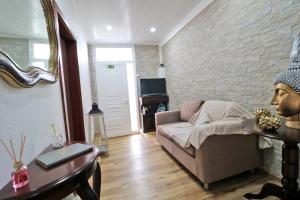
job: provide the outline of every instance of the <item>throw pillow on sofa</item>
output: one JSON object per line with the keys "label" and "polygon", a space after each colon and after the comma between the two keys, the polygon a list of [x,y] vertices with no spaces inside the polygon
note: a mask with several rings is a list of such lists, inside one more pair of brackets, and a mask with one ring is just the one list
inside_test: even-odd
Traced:
{"label": "throw pillow on sofa", "polygon": [[235,118],[248,119],[253,118],[253,115],[244,108],[237,103],[235,102],[224,101],[216,100],[209,100],[211,101],[206,101],[201,108],[200,114],[195,122],[195,124],[199,125],[212,122],[214,121],[221,120],[227,118]]}
{"label": "throw pillow on sofa", "polygon": [[186,122],[190,120],[194,114],[195,113],[198,111],[203,103],[203,101],[199,100],[190,100],[188,101],[184,101],[181,106],[180,113],[180,120]]}
{"label": "throw pillow on sofa", "polygon": [[195,125],[196,120],[197,120],[201,110],[201,105],[197,112],[192,115],[192,117],[187,121],[190,123]]}

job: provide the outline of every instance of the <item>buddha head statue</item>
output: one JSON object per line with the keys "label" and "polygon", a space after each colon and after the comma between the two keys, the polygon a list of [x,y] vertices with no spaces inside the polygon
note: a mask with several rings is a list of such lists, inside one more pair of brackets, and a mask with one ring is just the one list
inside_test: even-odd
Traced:
{"label": "buddha head statue", "polygon": [[300,31],[294,40],[292,49],[290,57],[291,57],[291,62],[287,69],[276,77],[274,81],[275,87],[275,93],[272,99],[271,104],[276,106],[277,114],[282,116],[286,118],[286,122],[285,124],[287,127],[300,129]]}

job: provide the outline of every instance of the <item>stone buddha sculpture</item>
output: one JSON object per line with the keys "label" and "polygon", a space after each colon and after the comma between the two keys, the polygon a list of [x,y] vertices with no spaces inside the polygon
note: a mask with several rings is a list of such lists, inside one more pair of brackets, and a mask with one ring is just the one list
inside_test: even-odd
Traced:
{"label": "stone buddha sculpture", "polygon": [[276,106],[277,114],[286,117],[286,122],[285,124],[287,127],[300,129],[300,31],[294,40],[292,49],[290,57],[291,57],[291,62],[287,69],[274,79],[274,83],[276,88],[274,96],[273,96],[271,104]]}

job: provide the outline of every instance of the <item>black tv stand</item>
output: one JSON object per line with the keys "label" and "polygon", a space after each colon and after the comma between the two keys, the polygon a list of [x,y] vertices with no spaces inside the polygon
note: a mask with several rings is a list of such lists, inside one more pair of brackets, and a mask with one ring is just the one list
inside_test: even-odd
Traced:
{"label": "black tv stand", "polygon": [[145,94],[140,97],[143,97],[156,96],[167,96],[167,94],[161,93],[154,93],[150,94]]}
{"label": "black tv stand", "polygon": [[168,106],[169,98],[166,94],[162,95],[157,95],[151,96],[153,95],[141,96],[139,98],[140,118],[140,124],[141,130],[142,132],[146,132],[155,131],[155,114],[157,111],[158,105],[162,103],[163,103],[166,109],[166,111],[168,110]]}

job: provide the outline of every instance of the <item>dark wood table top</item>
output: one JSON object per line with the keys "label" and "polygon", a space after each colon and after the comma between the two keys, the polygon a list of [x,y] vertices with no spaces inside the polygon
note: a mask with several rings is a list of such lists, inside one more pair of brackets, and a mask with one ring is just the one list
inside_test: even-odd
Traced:
{"label": "dark wood table top", "polygon": [[[33,160],[28,166],[30,183],[28,185],[18,189],[14,190],[10,181],[0,192],[0,199],[22,199],[22,197],[30,198],[36,195],[44,192],[53,188],[66,180],[67,180],[84,170],[99,157],[99,152],[97,148],[92,149],[94,150],[87,153],[74,158],[49,169],[40,168]],[[51,146],[47,147],[42,153],[44,153],[54,150]],[[79,142],[71,142],[65,145],[68,145]]]}
{"label": "dark wood table top", "polygon": [[266,137],[278,140],[280,140],[288,142],[296,142],[300,143],[300,129],[289,128],[284,125],[285,122],[282,119],[281,126],[279,129],[272,131],[267,131],[260,128],[257,123],[255,119],[246,119],[242,124],[242,126],[243,128],[251,133],[257,134],[257,135]]}

